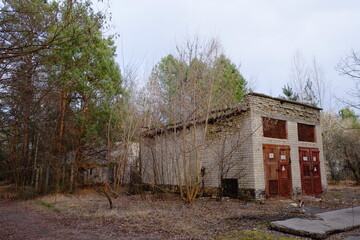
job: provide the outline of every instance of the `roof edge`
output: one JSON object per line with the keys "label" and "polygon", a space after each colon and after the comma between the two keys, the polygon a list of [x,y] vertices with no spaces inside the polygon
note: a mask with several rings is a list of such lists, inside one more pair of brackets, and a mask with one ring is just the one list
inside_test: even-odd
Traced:
{"label": "roof edge", "polygon": [[249,109],[247,105],[242,104],[238,106],[233,108],[227,108],[222,110],[218,110],[210,112],[208,118],[204,116],[190,119],[184,122],[180,122],[173,124],[168,124],[158,128],[153,128],[143,131],[142,135],[152,136],[161,134],[170,130],[176,129],[181,130],[185,128],[189,128],[195,124],[202,124],[206,122],[211,123],[218,121],[218,120],[242,114],[248,111]]}
{"label": "roof edge", "polygon": [[256,96],[270,99],[282,102],[284,102],[299,105],[307,107],[318,110],[322,110],[324,109],[314,106],[313,106],[309,104],[304,103],[291,100],[275,97],[270,96],[265,94],[252,92],[245,95],[245,96],[249,95],[250,96]]}

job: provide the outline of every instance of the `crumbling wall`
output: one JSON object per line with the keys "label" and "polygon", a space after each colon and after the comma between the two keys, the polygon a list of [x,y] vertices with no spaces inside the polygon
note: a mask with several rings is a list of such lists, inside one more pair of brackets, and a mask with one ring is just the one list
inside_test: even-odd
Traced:
{"label": "crumbling wall", "polygon": [[[190,162],[190,175],[194,178],[197,167],[196,162],[201,161],[202,173],[204,176],[203,183],[204,187],[209,187],[216,188],[221,186],[221,178],[232,178],[239,179],[239,187],[244,188],[252,188],[254,182],[253,173],[251,142],[252,135],[249,118],[249,113],[243,113],[235,116],[219,119],[208,124],[206,131],[206,136],[204,136],[205,128],[205,124],[191,126],[185,130],[169,131],[149,137],[143,138],[141,146],[141,158],[143,162],[143,178],[146,183],[152,183],[168,185],[178,185],[179,181],[184,182],[184,158]],[[194,136],[194,135],[196,135],[196,142]]]}
{"label": "crumbling wall", "polygon": [[[251,120],[253,124],[253,129],[259,127],[253,137],[254,167],[255,179],[255,187],[259,195],[263,192],[265,192],[265,178],[263,156],[262,148],[264,144],[285,145],[290,146],[291,150],[290,151],[292,171],[292,182],[294,193],[301,192],[301,182],[299,158],[299,147],[319,148],[320,154],[321,174],[323,189],[326,190],[327,186],[325,165],[324,161],[320,120],[320,109],[296,103],[260,95],[261,94],[256,94],[247,96],[247,101],[250,106],[251,116]],[[287,121],[287,139],[282,139],[268,138],[263,136],[262,121],[262,117],[268,117]],[[315,125],[316,131],[316,142],[303,142],[298,140],[298,134],[297,123],[301,123]]]}

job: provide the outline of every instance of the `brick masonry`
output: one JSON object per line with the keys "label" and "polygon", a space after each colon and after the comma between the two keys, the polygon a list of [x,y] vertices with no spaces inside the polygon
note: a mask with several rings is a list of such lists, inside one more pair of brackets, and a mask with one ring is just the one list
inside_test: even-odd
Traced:
{"label": "brick masonry", "polygon": [[[229,115],[208,124],[206,127],[204,123],[189,126],[184,130],[177,130],[171,129],[158,134],[148,135],[142,138],[141,145],[141,154],[143,181],[150,184],[183,185],[185,181],[196,181],[196,172],[201,172],[201,167],[205,168],[204,187],[218,187],[221,183],[221,177],[238,179],[240,194],[249,193],[257,198],[264,197],[265,191],[265,179],[263,153],[262,149],[263,144],[284,145],[290,146],[290,150],[293,193],[301,192],[301,180],[298,147],[305,147],[318,148],[320,152],[321,173],[323,190],[327,189],[326,172],[323,155],[320,120],[320,109],[296,102],[270,97],[265,95],[252,93],[247,95],[242,105],[243,113]],[[262,117],[269,117],[286,121],[287,139],[268,138],[263,136]],[[297,123],[315,125],[316,137],[316,142],[304,142],[298,141]]]}

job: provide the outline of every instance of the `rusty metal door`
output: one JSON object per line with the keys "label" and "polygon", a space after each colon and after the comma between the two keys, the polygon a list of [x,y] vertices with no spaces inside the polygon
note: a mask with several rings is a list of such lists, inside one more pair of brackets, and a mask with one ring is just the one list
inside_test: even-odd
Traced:
{"label": "rusty metal door", "polygon": [[299,147],[299,156],[301,176],[302,191],[308,195],[313,195],[318,196],[322,194],[322,189],[320,167],[319,150],[316,148],[309,148]]}
{"label": "rusty metal door", "polygon": [[267,197],[283,196],[286,197],[290,196],[292,187],[290,157],[290,147],[281,145],[263,145],[264,164],[265,168],[266,193]]}

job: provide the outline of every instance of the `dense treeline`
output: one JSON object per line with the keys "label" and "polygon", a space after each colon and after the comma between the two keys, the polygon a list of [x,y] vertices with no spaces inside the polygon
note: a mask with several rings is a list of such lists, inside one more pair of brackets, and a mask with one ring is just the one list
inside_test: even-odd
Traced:
{"label": "dense treeline", "polygon": [[84,151],[106,143],[107,138],[106,132],[109,125],[111,107],[116,103],[122,101],[123,92],[120,70],[114,60],[115,50],[112,38],[104,38],[102,32],[107,19],[101,12],[94,12],[90,1],[41,1],[3,0],[1,4],[0,25],[0,140],[0,158],[1,162],[0,177],[15,182],[17,186],[35,186],[41,193],[65,187],[65,170],[66,152],[76,152],[75,162],[81,162]]}
{"label": "dense treeline", "polygon": [[221,53],[217,40],[202,43],[197,39],[187,41],[184,48],[177,46],[177,51],[165,57],[154,67],[149,79],[149,83],[142,92],[146,93],[136,97],[134,83],[136,69],[131,67],[123,69],[122,76],[119,68],[115,61],[115,49],[112,37],[106,39],[102,33],[109,19],[101,12],[94,12],[90,1],[61,0],[57,1],[32,1],[2,0],[0,22],[0,117],[0,178],[14,183],[19,188],[28,187],[33,193],[46,193],[52,191],[73,191],[77,184],[85,179],[80,170],[89,170],[91,154],[101,152],[101,159],[96,163],[105,170],[105,176],[100,176],[102,182],[106,179],[104,188],[98,190],[106,195],[110,189],[118,191],[129,176],[141,181],[140,162],[129,162],[130,156],[136,149],[141,125],[152,127],[196,117],[212,110],[234,106],[240,101],[247,90],[246,82],[234,64]]}
{"label": "dense treeline", "polygon": [[355,180],[357,184],[360,184],[360,156],[359,152],[360,146],[360,122],[354,111],[348,108],[344,108],[337,114],[325,113],[322,120],[323,124],[323,134],[324,156],[329,169],[330,179],[336,182],[346,179]]}

